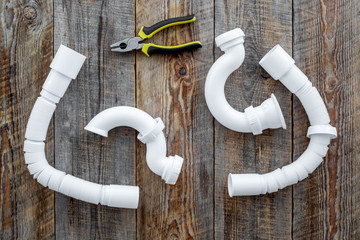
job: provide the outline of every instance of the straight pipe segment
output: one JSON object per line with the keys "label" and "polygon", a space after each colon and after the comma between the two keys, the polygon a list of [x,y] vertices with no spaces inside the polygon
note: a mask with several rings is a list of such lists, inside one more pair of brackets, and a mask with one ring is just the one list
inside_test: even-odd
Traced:
{"label": "straight pipe segment", "polygon": [[244,113],[238,111],[231,107],[225,96],[224,89],[226,81],[230,74],[236,70],[242,65],[245,56],[245,52],[243,44],[245,35],[240,28],[236,28],[215,38],[215,42],[220,49],[225,52],[221,57],[217,59],[210,69],[207,76],[205,84],[205,96],[208,107],[214,118],[224,126],[234,131],[247,133],[252,132],[254,135],[261,134],[263,130],[269,128],[273,129],[283,127],[281,128],[286,129],[286,125],[279,105],[276,98],[273,94],[259,106],[254,108],[253,106],[246,108]]}
{"label": "straight pipe segment", "polygon": [[304,179],[320,165],[327,153],[330,140],[337,137],[337,133],[336,129],[330,125],[330,119],[324,103],[319,93],[306,76],[295,64],[295,62],[280,45],[277,45],[261,59],[260,64],[275,80],[278,80],[293,93],[298,97],[304,108],[308,116],[311,125],[308,129],[307,135],[311,140],[306,150],[297,160],[290,164],[274,171],[264,174],[229,174],[228,179],[228,190],[230,197],[235,196],[244,196],[271,193],[296,183]]}

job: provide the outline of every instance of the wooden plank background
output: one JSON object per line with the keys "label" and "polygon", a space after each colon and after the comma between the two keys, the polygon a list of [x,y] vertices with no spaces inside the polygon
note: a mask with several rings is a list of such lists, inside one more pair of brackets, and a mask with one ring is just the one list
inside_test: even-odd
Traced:
{"label": "wooden plank background", "polygon": [[[357,0],[236,1],[232,0],[174,1],[154,0],[118,1],[0,0],[0,55],[1,67],[0,100],[0,239],[336,239],[360,239],[360,4]],[[57,108],[47,136],[46,151],[49,162],[57,168],[82,178],[104,184],[116,183],[140,185],[140,201],[138,210],[118,209],[93,205],[72,199],[44,188],[31,178],[24,162],[22,147],[27,120],[49,70],[49,65],[56,50],[61,42],[88,57],[77,79],[73,81]],[[332,125],[337,126],[339,137],[331,143],[327,157],[317,170],[306,180],[273,194],[251,197],[229,197],[227,191],[227,173],[267,172],[296,160],[307,146],[306,130],[309,123],[301,104],[281,83],[273,81],[258,63],[262,56],[277,43],[281,44],[293,57],[321,94],[329,111]],[[207,108],[204,96],[204,84],[207,73],[212,64],[222,53],[214,44],[214,37],[236,27],[242,28],[246,34],[245,43],[246,56],[243,66],[229,77],[225,90],[227,98],[231,105],[242,111],[251,104],[257,105],[274,93],[280,103],[288,129],[267,130],[260,136],[232,132],[214,120]],[[100,110],[119,105],[135,106],[164,121],[169,155],[177,154],[184,157],[182,172],[175,186],[167,185],[148,169],[145,160],[145,146],[136,140],[137,133],[131,128],[112,129],[107,139],[85,131],[84,127]],[[108,51],[110,43],[135,35],[143,25],[150,25],[163,19],[196,13],[196,23],[166,29],[155,35],[150,41],[158,44],[173,45],[200,39],[203,49],[172,56],[156,55],[149,58],[140,52],[120,54]]]}

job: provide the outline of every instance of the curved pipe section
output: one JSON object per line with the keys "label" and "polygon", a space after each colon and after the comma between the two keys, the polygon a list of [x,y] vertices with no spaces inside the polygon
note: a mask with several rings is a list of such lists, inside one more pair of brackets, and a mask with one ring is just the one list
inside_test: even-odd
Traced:
{"label": "curved pipe section", "polygon": [[116,127],[125,126],[133,128],[139,131],[138,139],[147,145],[146,161],[149,167],[154,173],[162,177],[165,182],[169,184],[175,184],[181,170],[183,159],[177,155],[168,157],[166,157],[166,144],[165,137],[162,131],[164,127],[163,123],[160,118],[154,119],[144,111],[133,107],[121,106],[107,109],[101,112],[94,117],[85,128],[87,130],[105,137],[108,137],[108,131]]}
{"label": "curved pipe section", "polygon": [[278,103],[274,95],[273,95],[259,106],[255,108],[251,106],[245,109],[245,113],[240,112],[231,107],[225,96],[224,89],[226,81],[230,74],[240,67],[243,62],[245,55],[244,44],[244,34],[240,27],[218,36],[215,40],[217,45],[225,53],[213,64],[208,73],[205,84],[205,96],[208,107],[214,118],[224,126],[234,131],[247,133],[251,131],[254,135],[261,134],[263,129],[272,128],[277,128],[281,127],[286,129],[285,121]]}
{"label": "curved pipe section", "polygon": [[295,61],[290,57],[280,45],[276,45],[273,49],[266,54],[260,62],[260,64],[275,80],[279,80],[293,93],[299,98],[309,118],[311,126],[309,127],[307,135],[311,140],[305,152],[294,162],[280,169],[264,174],[229,174],[228,179],[228,189],[230,197],[235,196],[256,195],[275,192],[281,189],[296,183],[304,179],[320,165],[327,153],[330,140],[337,137],[336,128],[329,125],[330,119],[324,103],[319,93],[300,69],[295,65]]}
{"label": "curved pipe section", "polygon": [[[139,186],[113,185],[102,185],[84,180],[65,173],[56,169],[49,165],[45,155],[44,142],[50,121],[58,103],[65,93],[72,79],[76,78],[86,58],[86,57],[65,46],[61,45],[58,50],[50,66],[51,70],[43,86],[40,96],[35,103],[29,118],[25,135],[26,140],[24,141],[25,162],[31,175],[42,185],[71,197],[90,203],[106,205],[112,207],[137,209],[139,198]],[[128,126],[132,126],[140,131],[139,139],[148,144],[148,155],[159,161],[150,161],[153,168],[160,172],[160,168],[157,164],[165,162],[163,158],[159,160],[155,157],[165,156],[166,149],[164,136],[162,132],[163,125],[160,119],[155,120],[142,111],[124,107],[125,112],[131,112],[135,116],[146,119],[145,121],[132,118],[127,115],[123,119],[127,118],[124,124]],[[164,179],[171,184],[175,183],[181,168],[182,158],[177,156],[168,158],[173,161],[167,161],[162,170]],[[106,121],[112,121],[108,117]],[[175,175],[174,169],[177,170]]]}

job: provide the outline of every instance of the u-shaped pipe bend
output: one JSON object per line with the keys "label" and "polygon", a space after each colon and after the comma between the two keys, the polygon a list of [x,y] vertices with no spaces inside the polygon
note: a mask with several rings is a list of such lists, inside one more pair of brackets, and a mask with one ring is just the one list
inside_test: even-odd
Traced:
{"label": "u-shaped pipe bend", "polygon": [[[139,199],[139,187],[135,186],[117,185],[103,185],[87,181],[76,177],[54,168],[48,164],[45,154],[45,144],[44,142],[49,124],[58,103],[65,93],[72,79],[76,78],[86,58],[86,57],[69,48],[61,45],[58,50],[50,66],[51,70],[43,86],[40,96],[35,103],[29,118],[25,135],[26,139],[24,143],[25,161],[28,165],[28,169],[31,175],[42,185],[60,193],[89,203],[107,205],[112,207],[127,208],[137,208]],[[177,156],[171,157],[165,157],[166,149],[165,139],[162,130],[164,126],[160,119],[154,119],[149,115],[138,109],[130,107],[115,107],[102,112],[93,119],[86,129],[107,137],[107,131],[116,126],[126,126],[133,127],[140,132],[138,139],[147,144],[147,162],[152,171],[161,176],[169,184],[175,184],[182,166],[183,159]]]}
{"label": "u-shaped pipe bend", "polygon": [[227,102],[224,91],[226,81],[230,74],[240,67],[243,62],[245,55],[244,44],[244,34],[240,27],[218,36],[215,40],[217,45],[221,50],[225,52],[221,57],[217,59],[210,69],[207,76],[205,84],[205,96],[208,107],[214,118],[224,126],[234,131],[247,133],[251,131],[254,135],[261,134],[263,129],[272,128],[277,128],[281,127],[286,129],[286,125],[280,108],[275,96],[272,93],[271,98],[266,100],[259,106],[254,108],[253,106],[246,108],[244,113],[237,111]]}
{"label": "u-shaped pipe bend", "polygon": [[183,159],[177,155],[168,157],[166,157],[166,144],[165,137],[162,131],[164,128],[164,124],[160,118],[153,119],[149,114],[137,108],[125,106],[120,106],[107,109],[101,112],[94,117],[85,128],[87,130],[103,136],[107,138],[108,131],[116,127],[123,126],[131,127],[139,131],[138,139],[147,146],[146,159],[149,168],[156,174],[162,177],[163,180],[168,184],[175,184],[182,167]]}
{"label": "u-shaped pipe bend", "polygon": [[280,80],[280,82],[299,98],[309,118],[311,126],[308,129],[307,135],[311,140],[306,150],[297,160],[290,164],[274,171],[264,174],[229,174],[228,179],[228,189],[230,197],[235,196],[256,195],[275,192],[278,190],[296,183],[304,179],[318,167],[327,153],[330,140],[337,137],[337,129],[329,125],[330,119],[325,105],[319,93],[300,69],[295,64],[295,62],[280,45],[277,45],[262,58],[260,65],[276,80]]}

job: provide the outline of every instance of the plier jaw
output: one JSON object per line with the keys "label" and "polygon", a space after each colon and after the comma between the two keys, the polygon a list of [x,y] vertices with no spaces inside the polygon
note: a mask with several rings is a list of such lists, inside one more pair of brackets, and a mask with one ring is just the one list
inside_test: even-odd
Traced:
{"label": "plier jaw", "polygon": [[137,50],[142,48],[144,44],[140,43],[143,39],[140,37],[131,37],[133,38],[128,38],[115,43],[111,45],[110,44],[111,50],[111,51],[116,52],[129,52],[133,50]]}

